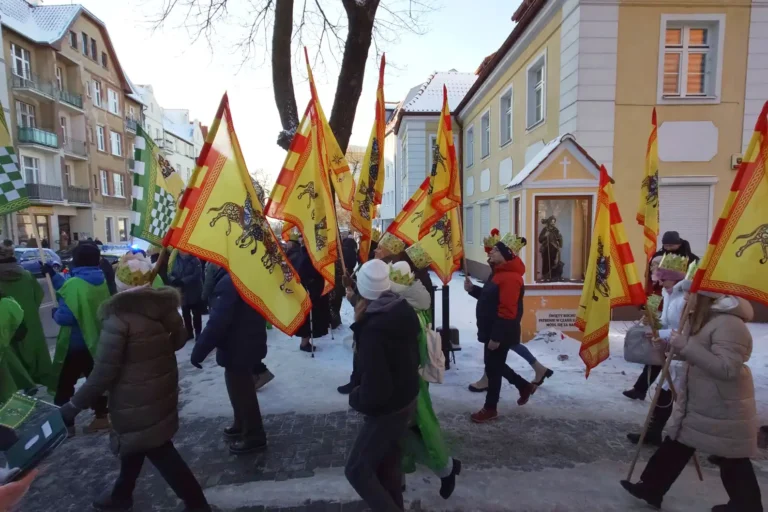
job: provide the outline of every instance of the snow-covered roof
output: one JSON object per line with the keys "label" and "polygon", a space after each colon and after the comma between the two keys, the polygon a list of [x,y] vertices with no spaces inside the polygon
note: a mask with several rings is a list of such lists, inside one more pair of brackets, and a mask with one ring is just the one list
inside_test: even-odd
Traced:
{"label": "snow-covered roof", "polygon": [[452,70],[445,72],[434,72],[427,81],[418,88],[411,89],[402,107],[403,112],[441,112],[443,98],[443,85],[447,87],[449,108],[454,109],[461,101],[477,78],[473,73],[467,73]]}
{"label": "snow-covered roof", "polygon": [[0,17],[3,25],[31,40],[43,44],[52,44],[63,37],[72,22],[82,9],[81,5],[41,5],[33,6],[25,0],[0,0]]}
{"label": "snow-covered roof", "polygon": [[147,103],[142,99],[141,95],[137,86],[133,84],[129,77],[125,73],[125,78],[127,83],[131,90],[131,93],[127,96],[134,101],[142,105],[147,106]]}
{"label": "snow-covered roof", "polygon": [[164,116],[163,121],[163,127],[165,131],[169,132],[178,138],[182,139],[190,144],[194,144],[193,131],[192,133],[193,127],[190,125],[181,125],[174,123],[170,120]]}
{"label": "snow-covered roof", "polygon": [[551,153],[559,146],[561,142],[567,138],[574,138],[569,134],[564,134],[554,139],[544,146],[525,166],[512,180],[507,186],[506,188],[511,188],[519,185],[538,168]]}

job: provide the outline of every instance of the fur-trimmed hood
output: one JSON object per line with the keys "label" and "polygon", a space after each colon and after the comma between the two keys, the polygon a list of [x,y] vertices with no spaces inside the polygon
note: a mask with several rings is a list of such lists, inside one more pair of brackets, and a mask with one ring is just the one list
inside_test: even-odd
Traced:
{"label": "fur-trimmed hood", "polygon": [[143,287],[119,293],[113,296],[100,307],[99,314],[100,318],[104,319],[114,314],[123,314],[128,313],[141,315],[157,321],[161,321],[170,314],[176,312],[181,304],[180,295],[176,289],[169,287],[154,288],[148,287]]}

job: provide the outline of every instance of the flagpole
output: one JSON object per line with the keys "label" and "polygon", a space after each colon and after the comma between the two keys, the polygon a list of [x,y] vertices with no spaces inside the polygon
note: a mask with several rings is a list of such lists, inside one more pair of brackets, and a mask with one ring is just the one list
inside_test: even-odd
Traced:
{"label": "flagpole", "polygon": [[[35,228],[35,233],[37,238],[38,244],[38,248],[41,264],[42,265],[46,263],[46,257],[42,245],[42,240],[40,236],[39,227],[36,222],[35,215],[30,213],[30,215],[32,218],[32,223]],[[56,304],[56,292],[52,283],[51,277],[46,273],[44,273],[48,288],[51,296],[51,300]]]}

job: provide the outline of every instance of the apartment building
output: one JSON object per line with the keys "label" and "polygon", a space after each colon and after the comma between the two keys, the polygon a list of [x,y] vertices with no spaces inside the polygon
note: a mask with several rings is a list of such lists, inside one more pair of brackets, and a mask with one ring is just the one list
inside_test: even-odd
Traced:
{"label": "apartment building", "polygon": [[197,119],[190,121],[189,111],[184,109],[164,109],[157,100],[152,85],[138,85],[138,91],[147,106],[145,112],[146,128],[160,149],[182,178],[187,183],[194,168],[196,159],[202,148],[204,138],[200,123]]}
{"label": "apartment building", "polygon": [[1,0],[0,6],[3,40],[3,52],[8,80],[9,123],[32,204],[31,208],[13,215],[12,227],[14,241],[24,244],[39,237],[55,249],[88,237],[98,238],[105,242],[127,242],[130,237],[131,194],[129,172],[136,126],[142,120],[142,102],[120,65],[105,25],[95,16],[80,5],[34,5],[22,0]]}

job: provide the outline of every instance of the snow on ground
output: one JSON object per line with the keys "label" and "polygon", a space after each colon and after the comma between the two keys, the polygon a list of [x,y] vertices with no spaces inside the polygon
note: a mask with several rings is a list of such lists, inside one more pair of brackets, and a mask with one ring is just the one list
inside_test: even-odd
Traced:
{"label": "snow on ground", "polygon": [[[537,392],[527,406],[525,412],[546,417],[643,422],[650,402],[630,401],[620,393],[634,383],[641,370],[639,365],[625,362],[622,356],[624,334],[631,323],[613,322],[610,331],[611,357],[591,372],[589,380],[584,378],[584,366],[578,355],[579,343],[571,338],[556,336],[533,340],[526,345],[542,364],[553,369],[556,373]],[[269,352],[265,362],[276,378],[258,393],[263,414],[295,412],[300,413],[325,413],[343,411],[348,408],[348,399],[335,391],[338,386],[347,383],[352,366],[351,330],[353,310],[345,300],[342,312],[344,326],[334,331],[334,339],[329,335],[316,341],[318,349],[315,358],[299,350],[299,338],[290,338],[275,329],[269,331]],[[445,384],[432,386],[431,392],[437,413],[471,413],[482,405],[482,397],[467,391],[467,385],[479,379],[483,372],[482,345],[476,341],[475,302],[463,289],[463,278],[457,276],[451,283],[451,324],[459,329],[462,350],[456,354],[456,363],[445,375]],[[221,369],[215,363],[215,353],[209,356],[202,371],[192,367],[188,362],[192,347],[191,342],[178,355],[182,372],[182,417],[225,417],[232,414]],[[768,382],[768,324],[749,324],[754,338],[754,350],[750,365],[755,381],[758,409],[762,424],[768,423]],[[529,380],[533,377],[532,370],[523,359],[511,351],[507,363]],[[499,412],[512,412],[517,394],[515,389],[505,383]],[[436,325],[441,323],[440,292],[436,293]],[[568,360],[558,361],[559,355],[568,355]]]}

